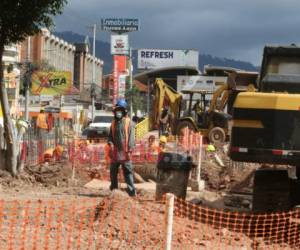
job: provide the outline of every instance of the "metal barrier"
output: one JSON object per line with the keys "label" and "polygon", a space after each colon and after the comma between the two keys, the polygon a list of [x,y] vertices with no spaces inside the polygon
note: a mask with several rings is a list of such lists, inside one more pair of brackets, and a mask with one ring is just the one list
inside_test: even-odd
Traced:
{"label": "metal barrier", "polygon": [[142,122],[138,123],[135,128],[135,136],[136,140],[140,140],[141,139],[149,132],[149,128],[150,124],[149,118],[145,118]]}

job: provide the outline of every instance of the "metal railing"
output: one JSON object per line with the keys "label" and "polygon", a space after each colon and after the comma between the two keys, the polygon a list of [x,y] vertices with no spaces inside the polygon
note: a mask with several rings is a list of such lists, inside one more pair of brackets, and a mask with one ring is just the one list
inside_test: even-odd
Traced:
{"label": "metal railing", "polygon": [[149,118],[145,118],[144,120],[139,123],[135,126],[135,139],[138,140],[142,139],[145,135],[146,134],[149,132]]}

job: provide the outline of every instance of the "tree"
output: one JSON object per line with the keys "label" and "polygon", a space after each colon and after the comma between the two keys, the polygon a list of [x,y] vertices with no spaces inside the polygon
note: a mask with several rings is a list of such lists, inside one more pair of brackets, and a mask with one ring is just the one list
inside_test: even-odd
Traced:
{"label": "tree", "polygon": [[134,84],[130,90],[130,85],[128,80],[126,83],[126,88],[125,97],[128,103],[128,107],[130,107],[132,100],[133,112],[133,113],[137,114],[137,110],[144,111],[145,111],[145,103],[144,99],[141,94],[140,90]]}
{"label": "tree", "polygon": [[1,12],[0,19],[0,103],[3,111],[4,129],[6,145],[6,149],[2,153],[1,157],[5,157],[6,169],[15,177],[18,173],[18,140],[19,136],[14,133],[15,128],[10,115],[10,110],[7,93],[3,80],[3,64],[2,57],[3,59],[4,46],[9,44],[21,42],[27,37],[38,33],[41,27],[51,27],[53,23],[52,20],[53,16],[61,13],[64,6],[67,2],[67,0],[20,0],[0,0],[0,7]]}
{"label": "tree", "polygon": [[30,89],[31,83],[30,85],[31,81],[32,74],[36,71],[56,71],[56,69],[54,66],[50,65],[48,60],[44,59],[40,60],[42,61],[32,62],[19,63],[19,65],[21,68],[23,77],[21,78],[20,87],[20,95],[21,93],[24,97],[27,85]]}

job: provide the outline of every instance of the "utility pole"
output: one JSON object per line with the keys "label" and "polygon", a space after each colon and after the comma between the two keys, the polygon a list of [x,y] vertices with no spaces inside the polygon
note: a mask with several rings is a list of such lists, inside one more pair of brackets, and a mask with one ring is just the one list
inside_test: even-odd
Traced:
{"label": "utility pole", "polygon": [[129,79],[130,83],[130,118],[132,121],[133,115],[133,95],[132,91],[133,83],[132,75],[133,73],[132,56],[132,49],[130,46],[129,50],[130,64],[129,75],[130,73],[130,81]]}
{"label": "utility pole", "polygon": [[95,102],[95,52],[96,36],[96,24],[94,24],[93,27],[93,57],[92,74],[92,80],[91,91],[92,107],[92,121],[94,120],[94,116]]}
{"label": "utility pole", "polygon": [[[28,121],[29,121],[29,81],[32,79],[29,79],[29,76],[24,80],[26,81],[25,90],[25,120]],[[30,59],[31,45],[31,38],[29,35],[28,39],[27,50],[27,73],[29,74],[29,71],[31,71]]]}

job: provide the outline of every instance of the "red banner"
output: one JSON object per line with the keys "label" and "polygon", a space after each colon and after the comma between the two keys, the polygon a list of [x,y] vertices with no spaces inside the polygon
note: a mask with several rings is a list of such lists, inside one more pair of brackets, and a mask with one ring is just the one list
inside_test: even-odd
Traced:
{"label": "red banner", "polygon": [[114,83],[113,104],[115,105],[117,100],[119,96],[119,75],[126,72],[126,63],[127,59],[126,56],[114,55],[113,60],[114,58],[114,66],[113,73]]}

